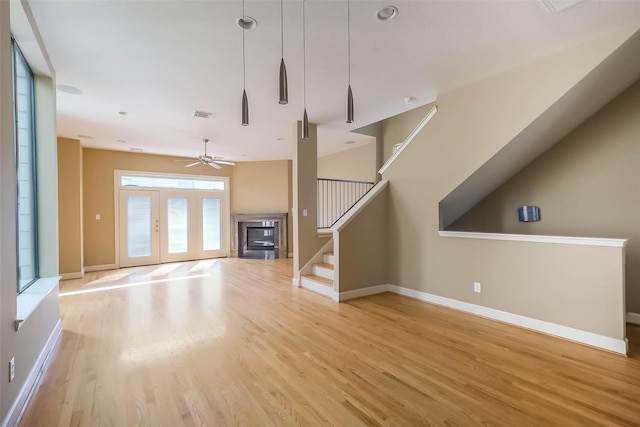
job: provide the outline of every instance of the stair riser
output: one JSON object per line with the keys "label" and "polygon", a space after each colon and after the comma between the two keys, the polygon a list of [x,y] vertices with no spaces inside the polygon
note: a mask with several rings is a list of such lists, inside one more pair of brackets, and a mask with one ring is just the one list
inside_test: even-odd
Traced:
{"label": "stair riser", "polygon": [[314,265],[313,268],[313,273],[316,275],[332,280],[334,279],[334,270]]}
{"label": "stair riser", "polygon": [[333,288],[316,282],[312,280],[302,277],[300,282],[302,287],[329,297],[333,298],[334,294]]}
{"label": "stair riser", "polygon": [[330,264],[335,265],[334,259],[334,255],[332,255],[324,254],[323,260],[325,261],[323,262]]}

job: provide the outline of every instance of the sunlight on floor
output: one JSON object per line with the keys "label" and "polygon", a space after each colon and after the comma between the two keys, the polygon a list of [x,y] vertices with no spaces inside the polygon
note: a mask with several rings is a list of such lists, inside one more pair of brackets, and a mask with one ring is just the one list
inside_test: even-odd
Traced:
{"label": "sunlight on floor", "polygon": [[133,283],[129,283],[120,285],[115,285],[97,288],[75,291],[60,293],[60,297],[91,293],[126,288],[136,287],[144,285],[163,283],[182,280],[189,279],[207,277],[210,275],[208,274],[201,274],[199,275],[192,275],[180,277],[174,277],[166,279],[153,280],[149,281]]}
{"label": "sunlight on floor", "polygon": [[161,266],[147,274],[148,276],[155,277],[165,276],[167,275],[179,267],[183,265],[183,263],[174,263],[172,264],[165,264]]}
{"label": "sunlight on floor", "polygon": [[187,271],[191,272],[190,273],[202,271],[206,270],[210,268],[219,261],[216,259],[210,259],[203,261],[199,262]]}

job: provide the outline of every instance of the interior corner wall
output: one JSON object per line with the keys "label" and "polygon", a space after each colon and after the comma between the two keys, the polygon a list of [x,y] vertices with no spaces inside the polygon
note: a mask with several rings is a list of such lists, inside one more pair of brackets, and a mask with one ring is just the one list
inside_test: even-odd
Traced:
{"label": "interior corner wall", "polygon": [[344,180],[371,182],[376,182],[377,178],[376,145],[375,139],[364,145],[351,149],[318,158],[317,172],[319,178],[324,178]]}
{"label": "interior corner wall", "polygon": [[[616,34],[521,66],[464,87],[438,95],[438,112],[381,177],[389,182],[389,277],[392,284],[442,297],[579,328],[589,328],[589,321],[577,326],[566,309],[566,303],[553,299],[553,288],[545,289],[546,303],[529,307],[526,313],[518,313],[519,307],[505,297],[513,286],[508,277],[493,275],[494,281],[490,284],[491,293],[483,291],[481,299],[473,291],[474,278],[487,273],[502,261],[496,257],[490,267],[475,261],[472,250],[461,252],[458,247],[482,247],[462,239],[439,237],[439,202],[449,194],[567,93],[631,37],[632,32]],[[386,136],[392,132],[406,137],[413,129],[399,116],[385,122],[385,142],[392,143]],[[583,298],[585,305],[581,307],[585,313],[604,310],[596,299]],[[622,314],[608,307],[610,321],[618,322]],[[520,273],[531,271],[525,263]],[[455,268],[455,281],[450,273]],[[553,273],[546,273],[546,277],[553,277]]]}
{"label": "interior corner wall", "polygon": [[[475,206],[451,226],[448,230],[527,234],[623,238],[629,238],[626,248],[626,304],[628,312],[640,313],[640,232],[637,215],[640,210],[640,197],[636,188],[640,178],[640,120],[640,80],[567,136]],[[540,206],[541,222],[518,222],[517,208],[524,205]]]}
{"label": "interior corner wall", "polygon": [[59,189],[58,193],[59,227],[59,266],[60,274],[65,275],[77,274],[82,275],[83,266],[82,217],[82,148],[79,140],[64,138],[58,138],[57,142],[58,158],[58,177]]}

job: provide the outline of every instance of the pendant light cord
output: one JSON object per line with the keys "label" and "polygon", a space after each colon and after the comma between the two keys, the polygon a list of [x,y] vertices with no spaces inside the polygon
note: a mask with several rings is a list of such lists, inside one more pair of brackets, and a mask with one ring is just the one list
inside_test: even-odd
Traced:
{"label": "pendant light cord", "polygon": [[350,0],[347,0],[348,10],[348,62],[348,83],[350,87],[351,69],[350,63],[351,57],[351,52],[350,31]]}
{"label": "pendant light cord", "polygon": [[302,4],[303,20],[303,99],[304,107],[306,110],[306,29],[305,6],[305,0],[303,0]]}
{"label": "pendant light cord", "polygon": [[280,3],[281,26],[281,56],[283,60],[284,54],[284,43],[283,24],[283,0],[281,0]]}
{"label": "pendant light cord", "polygon": [[245,33],[246,29],[245,28],[246,24],[245,11],[245,1],[243,0],[242,3],[242,35],[243,57],[243,90],[246,90],[246,71],[245,60],[246,62],[245,55]]}

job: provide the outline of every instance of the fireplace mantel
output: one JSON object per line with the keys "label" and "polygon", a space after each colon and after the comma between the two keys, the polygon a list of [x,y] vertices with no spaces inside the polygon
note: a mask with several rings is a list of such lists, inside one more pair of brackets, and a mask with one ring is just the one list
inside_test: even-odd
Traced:
{"label": "fireplace mantel", "polygon": [[235,213],[231,215],[232,228],[231,245],[231,257],[238,257],[239,227],[239,223],[251,223],[274,222],[278,224],[278,234],[279,246],[278,251],[281,258],[285,258],[288,256],[287,237],[287,213],[259,213],[255,214],[251,213]]}

